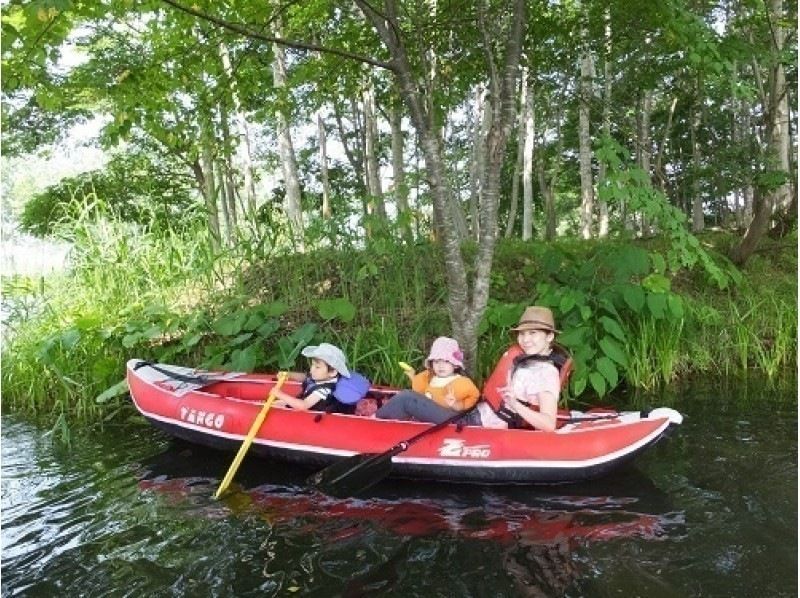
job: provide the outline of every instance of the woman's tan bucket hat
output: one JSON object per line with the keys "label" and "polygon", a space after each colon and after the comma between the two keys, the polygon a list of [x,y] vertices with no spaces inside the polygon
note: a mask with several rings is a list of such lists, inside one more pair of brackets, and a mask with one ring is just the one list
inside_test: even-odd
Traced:
{"label": "woman's tan bucket hat", "polygon": [[556,333],[561,332],[555,328],[553,313],[549,308],[538,306],[529,306],[524,311],[517,326],[511,329],[511,332],[518,332],[524,330],[541,330]]}

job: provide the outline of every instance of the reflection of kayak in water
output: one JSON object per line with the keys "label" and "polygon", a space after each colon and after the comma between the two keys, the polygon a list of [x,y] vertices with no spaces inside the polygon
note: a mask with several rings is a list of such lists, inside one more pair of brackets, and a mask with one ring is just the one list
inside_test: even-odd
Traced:
{"label": "reflection of kayak in water", "polygon": [[[524,493],[522,488],[496,488],[489,490],[463,487],[457,492],[432,483],[428,493],[420,484],[407,484],[413,491],[377,491],[371,499],[338,499],[290,485],[263,484],[233,494],[230,499],[220,503],[208,500],[209,488],[217,482],[191,467],[197,455],[169,451],[149,464],[144,464],[139,486],[142,490],[154,492],[171,502],[186,505],[192,516],[215,518],[230,515],[230,509],[260,516],[274,526],[289,525],[298,533],[322,536],[331,540],[341,540],[362,534],[365,525],[385,529],[403,536],[425,536],[443,534],[464,538],[502,542],[548,543],[566,541],[601,541],[623,538],[659,539],[666,536],[671,528],[681,523],[681,516],[674,513],[657,513],[637,512],[641,498],[622,494],[604,496],[563,493]],[[201,474],[182,477],[170,477],[180,473]]]}
{"label": "reflection of kayak in water", "polygon": [[[431,480],[483,483],[542,483],[575,482],[606,475],[651,446],[682,421],[680,413],[667,407],[645,412],[597,413],[570,413],[562,426],[553,433],[522,429],[498,429],[450,425],[425,436],[391,457],[391,473],[398,477]],[[238,450],[262,406],[265,397],[276,382],[276,376],[201,372],[176,366],[146,363],[135,359],[128,361],[127,378],[134,404],[147,420],[174,437],[217,449]],[[360,416],[272,407],[249,448],[249,454],[319,468],[363,453],[382,453],[431,428],[427,423],[376,419]],[[282,389],[296,396],[300,391],[299,383],[288,381]],[[369,392],[391,398],[394,390],[376,387]]]}

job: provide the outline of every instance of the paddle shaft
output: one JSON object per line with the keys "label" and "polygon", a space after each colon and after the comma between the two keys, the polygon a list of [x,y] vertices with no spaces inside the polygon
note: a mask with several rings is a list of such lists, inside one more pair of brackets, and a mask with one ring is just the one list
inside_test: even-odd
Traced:
{"label": "paddle shaft", "polygon": [[287,372],[280,372],[276,383],[271,390],[262,408],[256,417],[249,431],[237,453],[232,463],[213,498],[219,498],[226,491],[262,424],[271,406],[275,399],[275,393],[280,388],[287,377]]}
{"label": "paddle shaft", "polygon": [[[467,412],[462,412],[451,417],[422,431],[408,439],[398,443],[382,453],[375,454],[363,453],[352,456],[348,460],[335,463],[311,476],[310,480],[312,484],[334,495],[338,495],[337,486],[347,482],[348,478],[355,477],[364,470],[370,470],[374,474],[370,479],[363,482],[353,493],[364,490],[378,482],[390,473],[392,457],[408,449],[410,445],[422,438],[443,429],[448,425],[465,416]],[[343,465],[353,461],[358,462],[351,466],[344,465],[346,470],[339,472]]]}

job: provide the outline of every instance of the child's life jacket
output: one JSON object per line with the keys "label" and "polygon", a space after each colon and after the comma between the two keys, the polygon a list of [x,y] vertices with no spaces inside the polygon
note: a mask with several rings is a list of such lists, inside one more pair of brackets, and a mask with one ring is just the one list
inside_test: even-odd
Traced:
{"label": "child's life jacket", "polygon": [[318,383],[308,376],[304,379],[301,389],[300,399],[304,399],[316,391],[325,390],[325,398],[312,406],[311,410],[337,413],[354,414],[357,401],[365,397],[371,385],[370,381],[360,373],[351,370],[351,375],[347,377],[339,375],[335,381],[329,381]]}

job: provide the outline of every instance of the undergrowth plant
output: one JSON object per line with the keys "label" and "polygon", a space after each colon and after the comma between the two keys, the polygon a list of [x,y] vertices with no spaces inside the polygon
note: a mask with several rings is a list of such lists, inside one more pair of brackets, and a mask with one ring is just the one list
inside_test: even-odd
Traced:
{"label": "undergrowth plant", "polygon": [[[446,307],[445,284],[433,244],[400,242],[376,227],[373,238],[340,238],[338,242],[311,244],[307,253],[291,254],[274,246],[265,235],[257,243],[246,237],[217,250],[203,231],[156,231],[111,220],[87,220],[72,226],[73,262],[71,273],[37,285],[35,308],[15,311],[6,322],[1,372],[4,408],[28,412],[47,419],[59,436],[68,437],[68,420],[100,421],[129,412],[123,366],[132,357],[207,368],[252,371],[307,368],[300,352],[305,345],[326,341],[340,345],[352,366],[379,384],[406,385],[396,361],[406,361],[420,368],[434,337],[451,334]],[[756,369],[778,380],[796,358],[796,304],[781,298],[770,299],[728,274],[738,293],[729,288],[696,296],[676,287],[676,277],[663,243],[605,242],[499,243],[492,280],[491,300],[482,320],[477,368],[468,374],[481,383],[514,339],[508,332],[528,304],[550,305],[562,334],[556,339],[573,352],[575,368],[565,400],[591,401],[623,384],[639,388],[655,388],[691,371],[708,370],[734,374]],[[16,293],[9,285],[3,297]]]}

